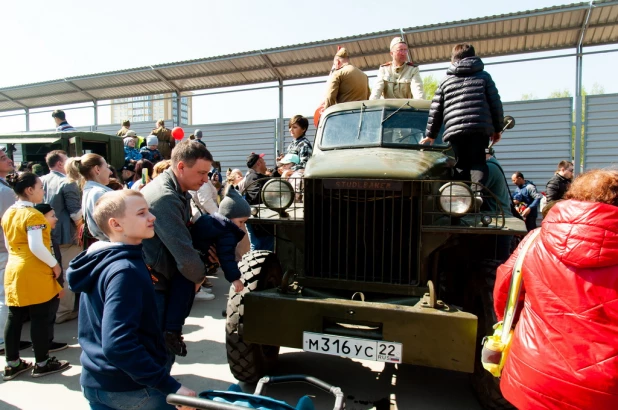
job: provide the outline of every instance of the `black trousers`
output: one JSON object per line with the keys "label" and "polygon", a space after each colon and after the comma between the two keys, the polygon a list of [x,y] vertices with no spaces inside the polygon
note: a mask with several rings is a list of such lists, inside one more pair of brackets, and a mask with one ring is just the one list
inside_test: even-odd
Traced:
{"label": "black trousers", "polygon": [[24,319],[27,314],[30,314],[31,328],[31,338],[35,354],[36,362],[43,362],[48,358],[49,342],[49,327],[50,313],[53,299],[43,303],[21,307],[13,306],[9,306],[9,313],[4,333],[5,345],[5,356],[7,361],[15,361],[20,358],[19,354],[20,338]]}
{"label": "black trousers", "polygon": [[56,316],[59,307],[60,301],[59,297],[55,297],[49,302],[50,306],[48,320],[48,337],[50,346],[54,338],[54,332]]}
{"label": "black trousers", "polygon": [[456,168],[461,170],[460,175],[457,177],[462,180],[471,180],[474,182],[481,182],[486,179],[488,172],[485,150],[488,146],[489,142],[489,136],[480,134],[478,135],[469,135],[453,137],[449,141],[453,149],[456,160]]}
{"label": "black trousers", "polygon": [[529,232],[537,228],[537,224],[536,219],[537,221],[537,215],[535,214],[530,213],[525,219],[525,224],[528,232]]}

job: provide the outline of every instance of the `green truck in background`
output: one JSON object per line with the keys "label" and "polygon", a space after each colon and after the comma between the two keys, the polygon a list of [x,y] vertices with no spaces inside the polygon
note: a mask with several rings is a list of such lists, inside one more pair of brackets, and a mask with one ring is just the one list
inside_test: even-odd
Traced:
{"label": "green truck in background", "polygon": [[253,206],[252,226],[275,234],[275,252],[255,251],[246,254],[240,263],[245,289],[239,293],[230,292],[227,306],[226,343],[229,368],[237,379],[252,383],[274,369],[281,345],[309,352],[378,361],[399,365],[412,364],[470,373],[472,385],[483,407],[490,409],[511,408],[501,395],[497,381],[480,364],[480,343],[495,322],[492,293],[496,269],[512,250],[514,238],[526,234],[525,223],[500,205],[498,198],[485,187],[477,194],[469,182],[455,180],[453,150],[438,138],[433,146],[420,145],[427,122],[430,102],[417,100],[378,100],[338,104],[324,111],[318,126],[313,153],[302,180],[262,179],[261,204]]}
{"label": "green truck in background", "polygon": [[5,134],[0,134],[0,145],[5,147],[8,155],[17,163],[37,162],[45,167],[45,157],[48,152],[59,149],[66,151],[69,157],[79,156],[89,153],[95,153],[104,157],[108,163],[117,169],[121,169],[124,163],[124,147],[122,138],[97,132],[77,131],[70,131],[66,132],[28,132]]}

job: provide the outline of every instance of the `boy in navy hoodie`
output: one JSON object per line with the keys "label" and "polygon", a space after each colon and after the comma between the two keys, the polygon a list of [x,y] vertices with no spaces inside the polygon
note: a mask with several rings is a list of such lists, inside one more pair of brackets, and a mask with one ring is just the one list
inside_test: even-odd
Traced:
{"label": "boy in navy hoodie", "polygon": [[[217,255],[226,279],[232,284],[234,293],[241,292],[244,288],[235,255],[236,247],[245,234],[242,229],[251,214],[250,206],[234,187],[229,186],[224,198],[220,204],[218,212],[212,215],[204,214],[197,219],[191,230],[193,245],[200,253],[201,257],[205,264],[210,265],[208,258],[208,250],[215,244],[217,251]],[[187,351],[181,335],[182,327],[186,318],[190,312],[195,293],[195,284],[187,279],[182,275],[175,275],[172,280],[170,292],[170,300],[165,318],[165,340],[169,349],[177,355],[186,356]]]}
{"label": "boy in navy hoodie", "polygon": [[72,261],[67,272],[67,279],[71,290],[81,292],[78,328],[79,342],[82,348],[81,361],[83,368],[80,380],[84,394],[93,409],[105,408],[120,409],[140,404],[140,409],[174,409],[165,402],[167,394],[174,393],[195,397],[196,393],[177,382],[166,367],[167,356],[158,318],[154,290],[149,272],[142,258],[142,240],[153,237],[155,217],[149,212],[147,204],[141,193],[131,190],[107,192],[97,201],[93,216],[97,225],[109,238],[109,242],[104,241],[96,242]]}

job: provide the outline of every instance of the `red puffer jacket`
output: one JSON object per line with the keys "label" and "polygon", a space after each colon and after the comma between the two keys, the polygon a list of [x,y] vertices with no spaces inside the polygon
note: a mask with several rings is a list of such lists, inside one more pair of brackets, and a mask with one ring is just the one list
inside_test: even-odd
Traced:
{"label": "red puffer jacket", "polygon": [[[523,308],[515,329],[513,342],[502,376],[500,386],[505,398],[519,409],[618,409],[618,207],[604,204],[569,200],[556,204],[543,222],[541,233],[526,255],[523,266]],[[503,316],[514,263],[522,245],[498,270],[494,294],[494,308],[500,321]]]}

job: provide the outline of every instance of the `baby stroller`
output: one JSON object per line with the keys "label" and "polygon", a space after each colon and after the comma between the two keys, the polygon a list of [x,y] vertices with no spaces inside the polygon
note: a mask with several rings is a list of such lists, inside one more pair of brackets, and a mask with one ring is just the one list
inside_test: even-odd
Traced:
{"label": "baby stroller", "polygon": [[271,410],[316,410],[312,401],[308,396],[301,397],[296,406],[291,406],[284,402],[261,395],[265,385],[293,382],[303,382],[311,384],[334,395],[335,399],[333,410],[344,410],[344,395],[340,388],[331,385],[314,377],[302,375],[272,376],[267,376],[260,379],[253,394],[243,393],[239,385],[234,384],[226,391],[209,390],[199,393],[198,397],[190,397],[173,394],[167,395],[167,402],[172,405],[182,405],[204,410],[244,410],[248,409]]}

